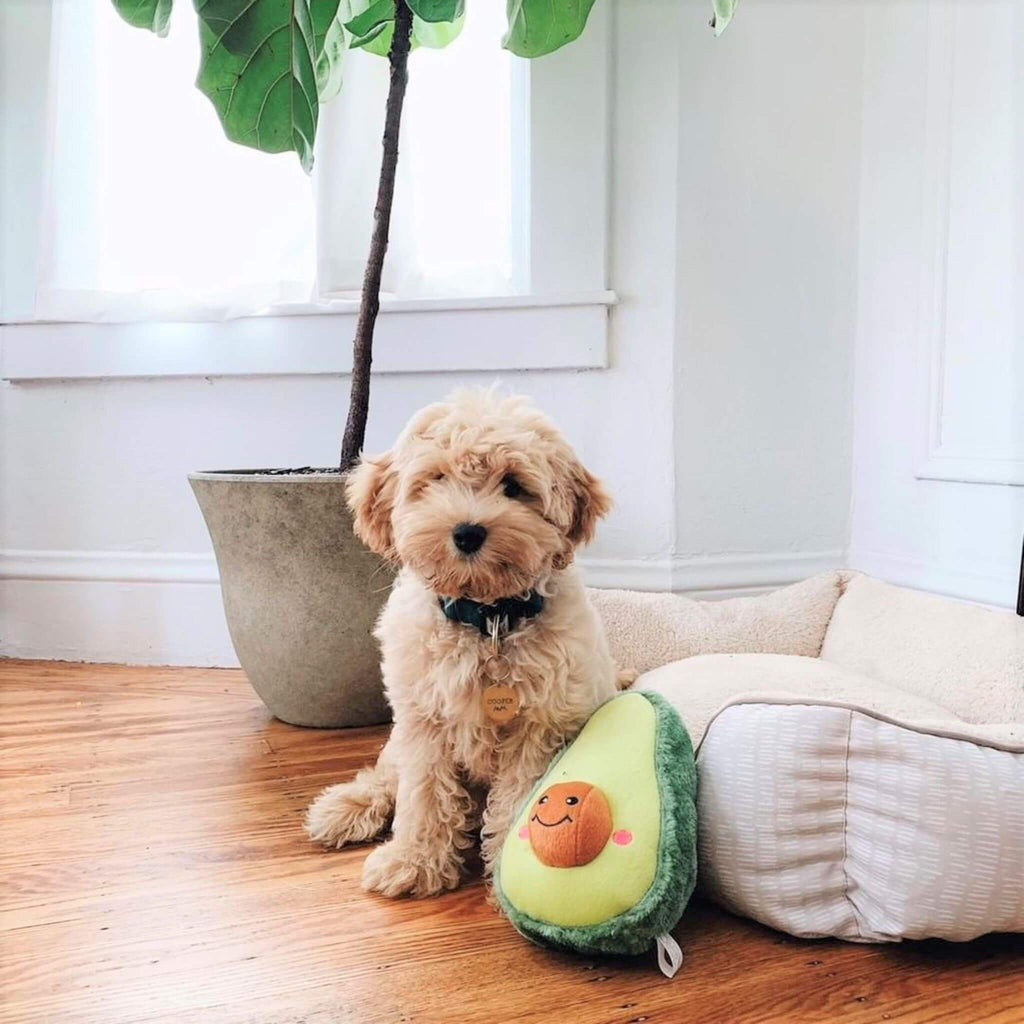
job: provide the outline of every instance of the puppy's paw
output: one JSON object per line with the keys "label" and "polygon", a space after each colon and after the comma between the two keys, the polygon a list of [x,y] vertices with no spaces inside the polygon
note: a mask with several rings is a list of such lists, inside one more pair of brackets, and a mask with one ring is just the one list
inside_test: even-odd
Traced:
{"label": "puppy's paw", "polygon": [[355,781],[336,785],[325,788],[309,807],[305,821],[305,828],[312,840],[332,848],[340,848],[347,844],[364,842],[376,838],[388,824],[388,805],[367,793],[365,787]]}
{"label": "puppy's paw", "polygon": [[452,851],[410,848],[392,840],[371,851],[365,861],[362,876],[362,888],[391,897],[408,896],[419,897],[431,896],[457,887],[460,880],[460,863]]}
{"label": "puppy's paw", "polygon": [[616,685],[618,690],[624,690],[629,688],[636,680],[640,675],[634,668],[623,668],[619,667],[617,670]]}

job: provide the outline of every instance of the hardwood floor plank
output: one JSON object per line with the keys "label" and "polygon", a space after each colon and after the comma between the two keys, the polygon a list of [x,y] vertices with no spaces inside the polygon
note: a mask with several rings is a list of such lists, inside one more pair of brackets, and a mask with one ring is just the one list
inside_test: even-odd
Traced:
{"label": "hardwood floor plank", "polygon": [[643,1022],[900,1022],[904,1024],[1021,1024],[1024,1020],[1024,938],[994,935],[970,944],[919,943],[885,947],[795,940],[695,901],[677,931],[687,958],[675,981],[664,980],[650,958],[597,960],[558,954],[530,945],[488,906],[479,880],[434,901],[388,901],[362,893],[358,883],[366,848],[329,852],[310,846],[301,830],[303,812],[315,792],[373,760],[387,732],[382,728],[335,732],[292,728],[270,718],[238,671],[0,662],[0,1019],[5,1024],[183,1024],[308,1024],[355,1021],[371,1024],[477,1022],[636,1024]]}

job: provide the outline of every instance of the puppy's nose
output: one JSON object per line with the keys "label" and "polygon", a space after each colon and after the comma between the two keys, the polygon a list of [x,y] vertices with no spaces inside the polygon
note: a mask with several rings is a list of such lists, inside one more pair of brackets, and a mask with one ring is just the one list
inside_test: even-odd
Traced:
{"label": "puppy's nose", "polygon": [[462,553],[469,554],[476,552],[482,546],[487,535],[487,531],[485,527],[479,524],[463,522],[455,526],[452,532],[452,539],[457,549]]}

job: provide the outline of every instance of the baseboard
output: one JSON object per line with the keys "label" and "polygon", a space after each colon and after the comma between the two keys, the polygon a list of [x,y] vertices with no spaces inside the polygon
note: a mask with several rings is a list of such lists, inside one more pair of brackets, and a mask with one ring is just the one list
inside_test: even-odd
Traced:
{"label": "baseboard", "polygon": [[0,579],[0,605],[3,609],[0,653],[2,657],[151,665],[180,665],[230,667],[237,666],[224,615],[219,584],[184,581],[160,582],[40,578],[14,579]]}
{"label": "baseboard", "polygon": [[[0,585],[5,612],[0,647],[1,656],[119,663],[224,666],[237,666],[222,610],[216,563],[212,554],[97,551],[0,550]],[[581,559],[588,585],[653,591],[680,590],[711,599],[760,593],[841,564],[840,552],[729,555],[657,560]]]}
{"label": "baseboard", "polygon": [[[621,588],[653,591],[726,592],[776,586],[798,581],[823,570],[842,566],[841,550],[819,552],[730,554],[660,559],[606,559],[585,557],[579,560],[588,585],[600,588]],[[217,568],[213,553],[174,553],[106,551],[0,550],[0,580],[132,583],[219,583]]]}
{"label": "baseboard", "polygon": [[767,552],[748,554],[711,555],[657,559],[581,558],[585,578],[591,587],[655,591],[669,590],[714,599],[755,594],[800,581],[826,569],[838,568],[843,565],[843,551]]}
{"label": "baseboard", "polygon": [[706,597],[713,595],[731,596],[754,589],[763,591],[794,583],[824,571],[841,568],[844,564],[844,554],[840,549],[812,552],[778,552],[709,556],[701,558],[677,559],[673,576],[673,589]]}
{"label": "baseboard", "polygon": [[[0,656],[140,664],[237,666],[224,618],[215,560],[211,554],[90,551],[44,551],[0,550],[0,604],[4,609]],[[1016,591],[1016,566],[1008,565],[1005,573],[936,565],[879,552],[854,550],[846,560],[839,551],[741,554],[661,559],[581,559],[587,584],[595,587],[684,592],[707,599],[754,595],[844,564],[896,584],[1001,607],[1013,607]]]}
{"label": "baseboard", "polygon": [[1009,559],[1005,571],[987,571],[955,566],[940,565],[893,554],[854,548],[850,552],[848,558],[849,567],[888,582],[928,592],[1002,608],[1014,608],[1016,599],[1019,565]]}
{"label": "baseboard", "polygon": [[220,583],[213,553],[175,553],[112,551],[0,550],[0,580],[56,580],[72,582],[161,583]]}
{"label": "baseboard", "polygon": [[647,591],[663,591],[672,589],[672,561],[668,559],[635,560],[629,559],[600,559],[580,558],[579,564],[584,574],[585,582],[590,586],[603,589],[617,588]]}
{"label": "baseboard", "polygon": [[842,567],[844,559],[840,549],[816,552],[782,552],[714,555],[651,560],[599,559],[583,558],[581,562],[587,584],[600,588],[619,588],[649,591],[676,591],[713,599],[757,593],[799,581],[822,571]]}

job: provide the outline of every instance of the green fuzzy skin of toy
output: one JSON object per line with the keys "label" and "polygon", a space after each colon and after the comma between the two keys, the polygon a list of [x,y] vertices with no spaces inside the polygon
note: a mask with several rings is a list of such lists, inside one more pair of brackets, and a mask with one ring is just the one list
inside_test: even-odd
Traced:
{"label": "green fuzzy skin of toy", "polygon": [[[660,831],[654,880],[640,901],[630,909],[598,924],[582,926],[561,926],[538,920],[516,909],[508,900],[501,885],[500,872],[496,869],[494,886],[501,907],[519,932],[532,941],[564,950],[590,954],[623,954],[638,955],[649,951],[658,936],[670,932],[680,919],[694,889],[697,873],[696,827],[696,770],[692,745],[686,729],[675,710],[657,693],[641,693],[654,709],[656,721],[654,768],[658,784],[660,811]],[[553,761],[524,804],[530,804],[571,743]]]}

